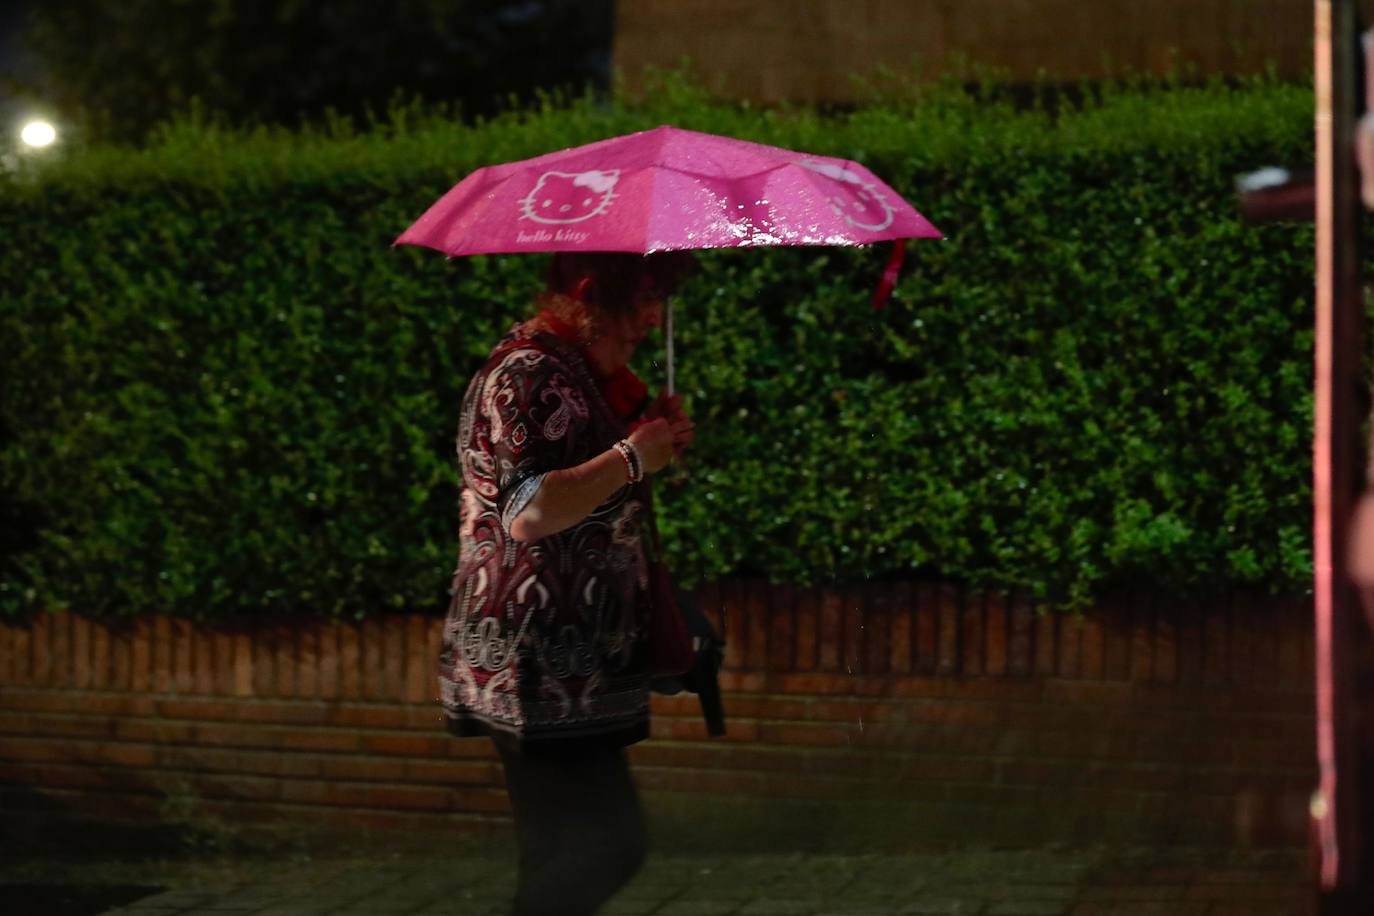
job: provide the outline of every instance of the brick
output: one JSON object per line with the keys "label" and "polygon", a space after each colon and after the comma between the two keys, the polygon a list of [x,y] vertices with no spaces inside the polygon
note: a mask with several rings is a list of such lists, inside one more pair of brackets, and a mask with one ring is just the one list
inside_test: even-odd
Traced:
{"label": "brick", "polygon": [[799,672],[808,672],[816,669],[819,659],[819,615],[820,595],[815,589],[800,589],[796,595],[796,621],[794,631],[795,670]]}
{"label": "brick", "polygon": [[[6,713],[0,715],[0,734],[41,738],[108,738],[112,730],[110,721],[97,717],[82,717],[70,715],[59,715]],[[0,747],[0,757],[5,750]]]}
{"label": "brick", "polygon": [[[319,777],[323,780],[364,782],[368,781],[403,782],[407,780],[408,758],[398,756],[386,757],[331,754],[318,757]],[[461,766],[462,764],[443,762],[444,766]]]}
{"label": "brick", "polygon": [[274,675],[271,694],[282,699],[294,698],[297,694],[297,680],[298,658],[296,648],[296,629],[292,627],[278,627],[266,634],[271,650],[272,667]]}
{"label": "brick", "polygon": [[694,596],[702,610],[703,614],[715,629],[717,633],[724,634],[724,629],[720,606],[721,604],[720,587],[718,581],[702,582],[694,592]]}
{"label": "brick", "polygon": [[155,689],[152,670],[153,662],[153,647],[154,637],[152,621],[147,616],[134,621],[131,636],[130,677],[130,690],[137,692],[145,692]]}
{"label": "brick", "polygon": [[748,611],[745,603],[744,584],[736,579],[721,584],[720,590],[720,605],[723,618],[726,643],[725,666],[737,670],[742,670],[747,667],[748,631]]}
{"label": "brick", "polygon": [[276,695],[276,663],[274,639],[271,631],[264,629],[249,634],[251,650],[253,680],[252,685],[252,695],[265,698]]}
{"label": "brick", "polygon": [[984,597],[984,644],[985,674],[992,676],[1003,676],[1008,672],[1009,657],[1008,643],[1010,635],[1006,596],[1001,593],[989,592]]}
{"label": "brick", "polygon": [[845,674],[808,674],[804,675],[784,675],[774,679],[775,685],[780,692],[791,695],[846,695],[854,692],[855,679]]}
{"label": "brick", "polygon": [[812,721],[819,723],[834,722],[855,724],[864,721],[872,723],[898,723],[907,721],[910,704],[890,702],[877,702],[855,699],[851,700],[816,700],[809,705]]}
{"label": "brick", "polygon": [[194,684],[193,665],[193,632],[191,622],[184,619],[170,620],[170,641],[171,657],[168,669],[171,673],[170,689],[183,694],[191,692]]}
{"label": "brick", "polygon": [[763,671],[768,669],[768,639],[770,606],[767,585],[763,581],[750,579],[743,583],[743,602],[745,609],[747,628],[747,641],[745,657],[745,667],[751,670]]}
{"label": "brick", "polygon": [[1153,663],[1152,680],[1156,683],[1173,685],[1179,678],[1179,638],[1177,622],[1173,613],[1162,609],[1157,609],[1154,616]]}
{"label": "brick", "polygon": [[1279,641],[1277,604],[1272,600],[1255,602],[1253,606],[1242,611],[1251,616],[1255,622],[1252,644],[1252,660],[1254,671],[1253,686],[1261,687],[1273,684],[1279,667],[1278,659]]}
{"label": "brick", "polygon": [[203,626],[197,626],[193,634],[192,666],[193,674],[191,692],[203,696],[216,694],[215,677],[216,672],[215,657],[215,641],[218,634]]}
{"label": "brick", "polygon": [[118,691],[127,691],[132,689],[132,637],[128,628],[111,629],[110,638],[110,689]]}
{"label": "brick", "polygon": [[842,671],[842,655],[844,639],[844,597],[839,590],[832,588],[824,588],[820,596],[820,653],[819,668],[823,671]]}
{"label": "brick", "polygon": [[452,739],[414,734],[384,733],[373,734],[362,733],[355,735],[359,750],[367,753],[422,757],[442,757],[447,755]]}
{"label": "brick", "polygon": [[913,640],[914,662],[914,671],[923,674],[933,673],[936,669],[939,657],[939,619],[938,592],[935,587],[925,584],[919,584],[914,590],[913,596],[914,628]]}
{"label": "brick", "polygon": [[1034,666],[1034,612],[1031,602],[1025,596],[1016,596],[1011,599],[1009,606],[1009,625],[1007,673],[1016,676],[1027,676],[1032,673]]}
{"label": "brick", "polygon": [[318,634],[318,670],[317,695],[323,699],[333,699],[340,696],[340,655],[339,642],[341,626],[335,623],[321,625]]}
{"label": "brick", "polygon": [[156,707],[155,701],[149,696],[125,693],[102,693],[31,688],[11,691],[7,694],[9,704],[27,711],[36,712],[41,711],[61,714],[108,715],[152,715]]}
{"label": "brick", "polygon": [[240,633],[233,635],[233,692],[236,697],[252,696],[255,677],[254,666],[255,662],[251,638],[247,634]]}
{"label": "brick", "polygon": [[[812,715],[812,700],[786,696],[768,695],[739,696],[729,696],[726,710],[727,716],[732,717],[781,720],[808,720]],[[684,707],[676,713],[684,716],[699,715],[699,704],[695,697],[688,697],[684,702]]]}
{"label": "brick", "polygon": [[1011,807],[1024,808],[1037,807],[1040,802],[1040,790],[1032,787],[1006,786],[983,784],[955,784],[947,787],[947,796],[951,802],[979,805],[993,805],[1003,808]]}
{"label": "brick", "polygon": [[13,673],[14,633],[17,628],[0,620],[0,685],[8,686],[15,683]]}
{"label": "brick", "polygon": [[1104,624],[1100,613],[1095,611],[1085,615],[1079,620],[1080,632],[1080,661],[1079,676],[1088,679],[1102,679],[1105,674],[1105,641]]}
{"label": "brick", "polygon": [[172,722],[139,718],[118,718],[109,723],[114,738],[123,741],[159,744],[170,743],[190,743],[198,739],[197,728],[193,724],[184,722]]}
{"label": "brick", "polygon": [[1219,607],[1214,604],[1208,606],[1203,618],[1203,663],[1202,678],[1204,683],[1211,684],[1227,683],[1230,679],[1230,643],[1229,609],[1223,605]]}
{"label": "brick", "polygon": [[795,590],[789,586],[780,585],[771,587],[771,592],[767,666],[768,671],[789,673],[795,670]]}
{"label": "brick", "polygon": [[431,692],[430,682],[434,676],[437,654],[429,655],[429,622],[424,618],[417,615],[412,615],[405,619],[405,700],[411,703],[423,703]]}
{"label": "brick", "polygon": [[1301,676],[1303,668],[1302,661],[1300,657],[1304,649],[1302,641],[1297,639],[1292,619],[1294,611],[1301,608],[1307,612],[1303,615],[1304,623],[1310,625],[1312,621],[1312,607],[1310,600],[1301,602],[1285,602],[1280,605],[1278,628],[1280,635],[1277,653],[1278,657],[1276,672],[1278,683],[1287,686],[1294,686]]}
{"label": "brick", "polygon": [[320,695],[320,627],[312,624],[303,625],[295,631],[295,688],[294,695],[301,699],[310,699]]}
{"label": "brick", "polygon": [[436,618],[429,621],[427,625],[427,657],[431,666],[426,681],[426,694],[427,702],[437,704],[441,703],[437,682],[437,663],[442,650],[443,632],[445,621],[441,618]]}
{"label": "brick", "polygon": [[406,652],[404,618],[397,616],[380,617],[379,624],[382,630],[382,698],[391,701],[400,701],[405,699],[405,660]]}
{"label": "brick", "polygon": [[30,625],[18,625],[12,631],[12,654],[13,684],[25,686],[33,684],[32,638],[32,629]]}
{"label": "brick", "polygon": [[[325,790],[326,803],[331,804],[390,809],[430,811],[450,809],[459,795],[449,788],[430,786],[398,785],[376,785],[364,783],[327,783]],[[463,793],[464,797],[483,799],[479,804],[493,805],[488,794],[482,789],[470,789]]]}
{"label": "brick", "polygon": [[1058,668],[1058,650],[1059,642],[1058,627],[1062,616],[1047,609],[1042,609],[1037,612],[1033,636],[1034,646],[1034,674],[1048,676],[1054,675]]}
{"label": "brick", "polygon": [[650,727],[652,737],[678,741],[748,741],[756,739],[758,732],[758,722],[740,717],[731,717],[727,705],[727,734],[716,739],[707,734],[704,720],[698,715],[693,717],[679,718],[662,716],[651,720]]}
{"label": "brick", "polygon": [[984,673],[986,664],[986,646],[985,642],[986,626],[984,595],[979,593],[965,595],[962,608],[960,631],[960,672],[965,675],[980,675]]}
{"label": "brick", "polygon": [[1230,596],[1227,609],[1230,621],[1230,664],[1226,679],[1233,684],[1249,686],[1254,683],[1256,673],[1253,659],[1254,623],[1250,610],[1251,600],[1242,592]]}
{"label": "brick", "polygon": [[864,672],[871,675],[884,675],[888,670],[891,636],[892,601],[889,589],[881,584],[872,584],[855,589],[856,601],[861,609],[863,637],[862,664]]}
{"label": "brick", "polygon": [[1082,616],[1063,616],[1059,622],[1058,669],[1058,676],[1062,678],[1082,678],[1082,637],[1084,622]]}
{"label": "brick", "polygon": [[359,643],[360,654],[359,669],[359,681],[362,699],[370,700],[387,700],[383,669],[384,639],[382,622],[375,617],[367,617],[362,620],[359,627],[360,632]]}
{"label": "brick", "polygon": [[[699,706],[694,696],[686,692],[670,696],[651,694],[650,699],[651,713],[659,715],[680,716],[689,716],[697,713]],[[739,698],[732,698],[732,710],[736,709],[739,702]]]}
{"label": "brick", "polygon": [[889,652],[886,661],[886,669],[898,675],[910,674],[914,666],[914,622],[913,591],[909,582],[901,582],[889,587],[888,595],[890,620],[889,631]]}
{"label": "brick", "polygon": [[152,690],[159,693],[170,693],[173,689],[173,653],[172,620],[164,615],[158,615],[152,618],[152,647],[150,663],[151,667],[150,676]]}
{"label": "brick", "polygon": [[1155,661],[1158,630],[1154,605],[1149,596],[1137,596],[1129,601],[1128,659],[1124,675],[1132,681],[1143,682],[1155,680]]}
{"label": "brick", "polygon": [[435,761],[409,759],[404,762],[406,781],[447,786],[502,786],[501,765],[488,761],[467,761],[457,762],[450,760]]}
{"label": "brick", "polygon": [[[763,673],[748,672],[725,670],[719,675],[719,684],[723,693],[742,692],[757,693],[765,690],[768,679]],[[781,681],[786,681],[787,677],[782,677]]]}
{"label": "brick", "polygon": [[1008,717],[1006,708],[998,703],[969,702],[954,700],[936,700],[906,705],[906,715],[910,722],[948,723],[963,726],[997,727],[1006,723]]}
{"label": "brick", "polygon": [[938,588],[936,596],[938,620],[938,639],[936,672],[945,675],[957,673],[961,670],[961,595],[953,586],[943,585]]}
{"label": "brick", "polygon": [[996,779],[998,784],[1005,786],[1031,786],[1062,787],[1079,785],[1085,780],[1085,767],[1081,762],[1075,761],[1021,760],[1003,760],[996,764]]}
{"label": "brick", "polygon": [[398,730],[411,728],[411,723],[407,708],[394,704],[351,703],[349,704],[333,704],[324,709],[322,719],[332,726],[350,728]]}
{"label": "brick", "polygon": [[70,615],[71,621],[71,637],[70,660],[71,672],[69,684],[78,689],[88,689],[91,682],[91,623],[86,617],[74,614]]}
{"label": "brick", "polygon": [[73,674],[72,641],[72,631],[74,614],[68,611],[57,611],[49,614],[51,624],[50,633],[51,670],[49,683],[56,687],[71,687]]}
{"label": "brick", "polygon": [[95,690],[106,690],[112,688],[112,669],[111,636],[110,627],[100,622],[93,622],[91,629],[91,651],[89,688]]}
{"label": "brick", "polygon": [[29,630],[31,641],[31,679],[34,684],[45,686],[51,685],[53,667],[52,660],[52,613],[40,612],[34,615]]}
{"label": "brick", "polygon": [[1060,679],[1051,679],[1044,683],[1044,698],[1046,703],[1056,708],[1066,704],[1075,705],[1110,707],[1117,707],[1128,701],[1134,694],[1130,684],[1101,681],[1084,681]]}
{"label": "brick", "polygon": [[855,743],[856,729],[847,726],[793,723],[775,723],[766,722],[758,724],[758,740],[770,744],[813,746],[849,746]]}
{"label": "brick", "polygon": [[1097,763],[1086,776],[1093,787],[1129,791],[1180,793],[1190,789],[1195,791],[1199,786],[1189,781],[1194,777],[1188,769],[1165,763],[1154,765],[1141,765],[1122,763]]}
{"label": "brick", "polygon": [[375,736],[361,735],[355,732],[327,729],[301,728],[291,728],[276,732],[263,732],[276,738],[277,745],[284,749],[290,749],[347,752],[362,750],[373,750],[382,746],[378,739],[390,736]]}
{"label": "brick", "polygon": [[357,699],[363,696],[362,681],[360,669],[362,656],[360,628],[355,624],[340,624],[338,629],[339,643],[338,667],[339,673],[340,697],[347,699]]}
{"label": "brick", "polygon": [[450,792],[451,803],[448,810],[483,813],[504,814],[510,811],[509,799],[504,789],[463,788]]}

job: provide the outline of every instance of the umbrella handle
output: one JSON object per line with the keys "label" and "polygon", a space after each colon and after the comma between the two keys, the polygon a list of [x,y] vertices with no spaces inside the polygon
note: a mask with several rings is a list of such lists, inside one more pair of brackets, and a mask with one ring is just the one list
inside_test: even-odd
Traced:
{"label": "umbrella handle", "polygon": [[673,304],[670,298],[666,304],[664,329],[666,346],[667,392],[670,397],[675,391],[674,344]]}

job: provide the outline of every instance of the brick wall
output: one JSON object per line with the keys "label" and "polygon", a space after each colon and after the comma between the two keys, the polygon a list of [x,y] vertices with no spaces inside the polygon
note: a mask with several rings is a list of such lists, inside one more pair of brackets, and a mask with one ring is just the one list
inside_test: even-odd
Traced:
{"label": "brick wall", "polygon": [[[1306,800],[1313,784],[1310,605],[1241,595],[1204,607],[1128,598],[1107,603],[1082,619],[1035,615],[1022,600],[907,582],[841,590],[800,590],[729,580],[703,589],[699,597],[730,640],[724,682],[730,735],[708,740],[693,697],[655,698],[653,738],[631,752],[637,778],[652,799],[732,799],[761,809],[805,803],[853,813],[845,829],[875,831],[874,811],[889,831],[938,839],[1303,842]],[[455,740],[442,733],[432,684],[440,621],[416,616],[233,632],[166,618],[141,619],[119,630],[64,612],[0,630],[0,802],[4,808],[148,817],[171,796],[191,794],[211,811],[247,820],[350,823],[384,828],[486,823],[506,816],[499,766],[484,740]]]}
{"label": "brick wall", "polygon": [[[639,85],[644,65],[673,67],[689,56],[702,80],[726,95],[770,102],[783,99],[843,101],[854,96],[851,74],[870,74],[879,66],[933,78],[954,57],[1006,69],[1014,79],[1032,80],[1041,72],[1051,79],[1097,78],[1118,72],[1163,73],[1179,62],[1207,74],[1259,73],[1272,63],[1289,78],[1311,73],[1313,16],[1310,0],[894,0],[651,0],[618,4],[613,59],[632,90]],[[1374,5],[1360,0],[1367,13]]]}

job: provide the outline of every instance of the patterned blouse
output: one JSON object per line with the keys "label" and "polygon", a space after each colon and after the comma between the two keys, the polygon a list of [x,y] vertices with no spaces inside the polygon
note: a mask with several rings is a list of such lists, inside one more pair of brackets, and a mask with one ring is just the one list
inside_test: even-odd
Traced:
{"label": "patterned blouse", "polygon": [[456,448],[462,474],[460,550],[440,656],[440,692],[450,731],[462,736],[484,734],[525,744],[548,739],[598,738],[622,745],[643,739],[648,733],[647,625],[649,608],[648,564],[642,530],[652,524],[647,481],[620,489],[580,523],[541,540],[520,543],[510,537],[509,524],[535,495],[546,473],[584,463],[627,435],[624,423],[606,403],[579,349],[561,338],[527,323],[514,326],[470,383],[462,404]]}

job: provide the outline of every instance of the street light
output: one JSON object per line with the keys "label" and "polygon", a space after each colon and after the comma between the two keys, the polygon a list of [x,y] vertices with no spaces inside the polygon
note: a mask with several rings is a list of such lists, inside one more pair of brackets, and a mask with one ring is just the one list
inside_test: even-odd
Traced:
{"label": "street light", "polygon": [[35,119],[26,123],[21,130],[20,137],[23,143],[28,147],[34,149],[43,149],[53,144],[57,138],[57,132],[51,123],[40,119]]}

